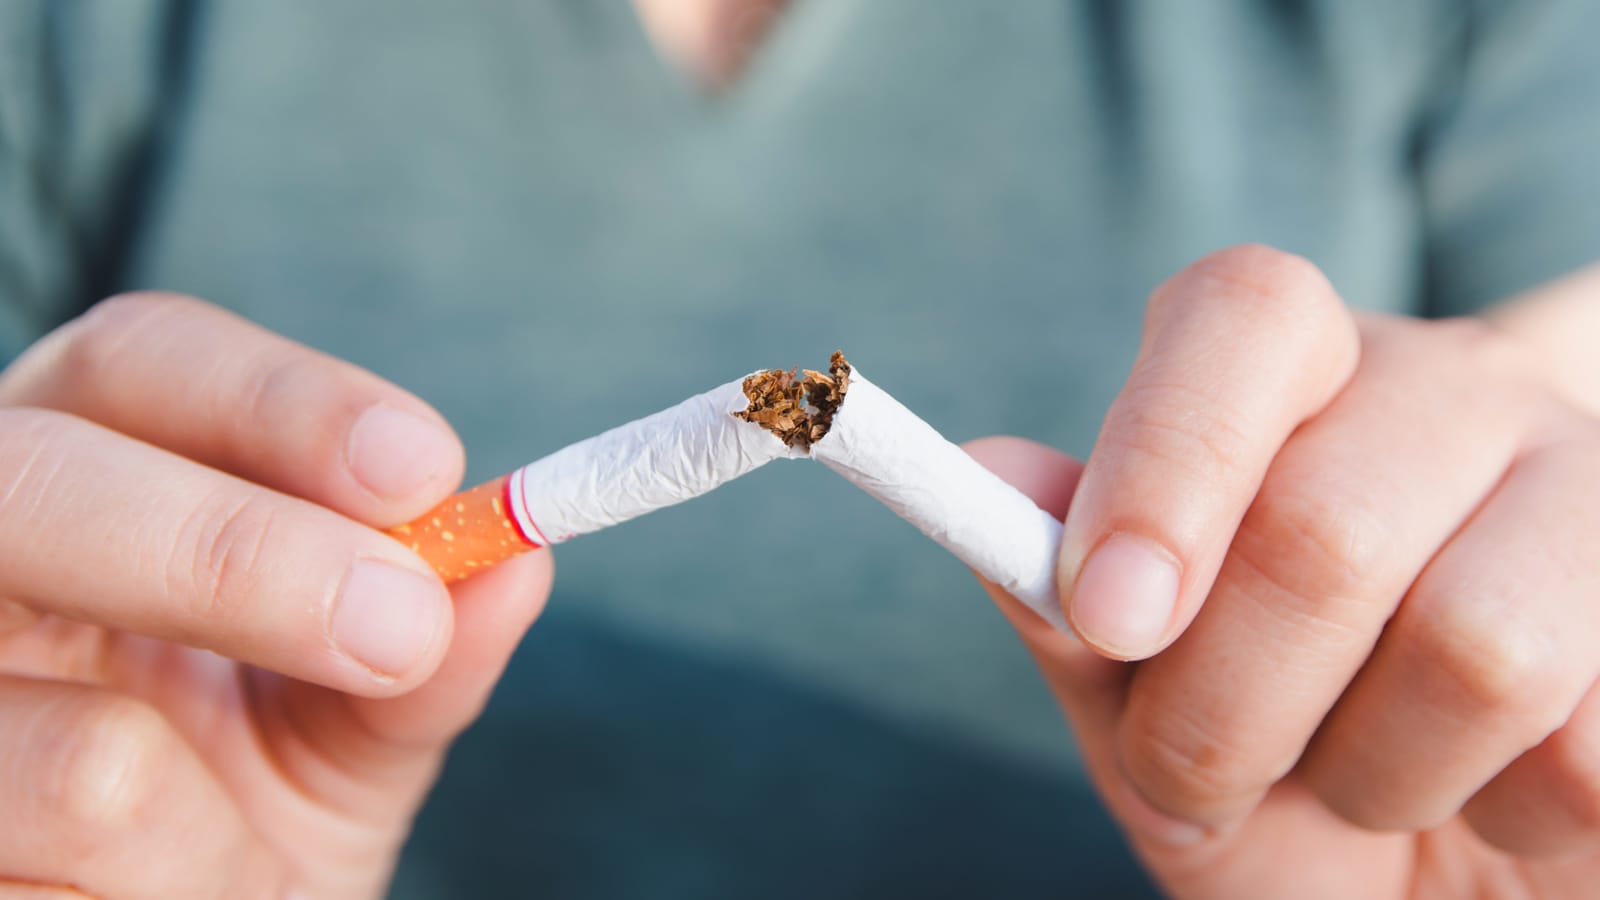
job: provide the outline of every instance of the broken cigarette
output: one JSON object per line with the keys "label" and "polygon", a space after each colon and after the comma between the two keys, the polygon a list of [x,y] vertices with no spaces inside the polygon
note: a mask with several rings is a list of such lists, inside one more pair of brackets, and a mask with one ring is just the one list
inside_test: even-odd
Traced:
{"label": "broken cigarette", "polygon": [[458,581],[530,549],[557,544],[701,495],[775,459],[804,455],[761,427],[735,417],[748,406],[741,381],[730,382],[661,411],[568,446],[511,473],[452,496],[416,520],[389,530],[390,535],[412,547],[447,582]]}
{"label": "broken cigarette", "polygon": [[425,558],[448,582],[464,578],[528,549],[555,544],[697,496],[779,458],[814,458],[869,493],[991,582],[1001,586],[1059,629],[1068,630],[1055,588],[1055,564],[1062,524],[856,371],[836,352],[828,372],[762,370],[655,414],[572,445],[510,474],[451,497],[423,517],[389,531]]}

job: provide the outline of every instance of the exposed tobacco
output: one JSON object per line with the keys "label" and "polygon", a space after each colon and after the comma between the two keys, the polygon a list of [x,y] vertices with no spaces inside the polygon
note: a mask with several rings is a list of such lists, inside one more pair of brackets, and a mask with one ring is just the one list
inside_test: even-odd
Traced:
{"label": "exposed tobacco", "polygon": [[790,446],[806,449],[826,435],[849,387],[851,368],[839,350],[831,356],[829,372],[813,370],[764,370],[748,376],[742,383],[742,389],[749,402],[746,409],[733,415],[765,428]]}

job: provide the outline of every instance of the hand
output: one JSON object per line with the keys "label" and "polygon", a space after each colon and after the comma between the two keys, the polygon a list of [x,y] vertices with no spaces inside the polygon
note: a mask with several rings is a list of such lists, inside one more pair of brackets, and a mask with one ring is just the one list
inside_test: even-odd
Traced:
{"label": "hand", "polygon": [[992,590],[1036,657],[1074,725],[1097,788],[1155,878],[1176,898],[1589,897],[1600,879],[1600,423],[1563,400],[1518,344],[1478,324],[1352,315],[1308,262],[1263,248],[1237,248],[1204,259],[1162,287],[1151,300],[1141,353],[1085,468],[1053,450],[1010,438],[976,442],[972,453],[1067,521],[1059,579],[1078,643]]}
{"label": "hand", "polygon": [[461,585],[453,596],[410,551],[370,527],[405,521],[443,498],[459,481],[463,452],[444,421],[421,401],[366,372],[296,345],[196,301],[168,295],[132,295],[107,301],[36,344],[0,376],[0,848],[0,897],[25,885],[55,886],[110,898],[376,896],[383,891],[411,821],[453,737],[476,716],[517,641],[544,604],[552,572],[549,553],[532,553]]}

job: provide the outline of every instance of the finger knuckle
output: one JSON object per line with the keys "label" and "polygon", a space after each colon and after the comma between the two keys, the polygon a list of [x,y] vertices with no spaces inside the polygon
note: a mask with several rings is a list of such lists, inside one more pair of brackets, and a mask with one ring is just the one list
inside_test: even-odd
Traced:
{"label": "finger knuckle", "polygon": [[1214,251],[1197,261],[1194,268],[1200,273],[1219,277],[1245,285],[1263,288],[1262,296],[1272,296],[1285,287],[1294,287],[1308,281],[1324,279],[1319,268],[1305,257],[1261,243],[1247,242]]}
{"label": "finger knuckle", "polygon": [[1311,314],[1311,324],[1320,324],[1324,315],[1343,312],[1343,307],[1327,278],[1316,265],[1304,257],[1260,244],[1246,244],[1220,250],[1203,258],[1190,268],[1189,273],[1207,286],[1220,289],[1213,292],[1226,297],[1229,302],[1245,304],[1264,314],[1302,311]]}
{"label": "finger knuckle", "polygon": [[1156,291],[1149,310],[1151,318],[1164,318],[1177,303],[1209,303],[1227,307],[1231,318],[1270,332],[1283,347],[1306,356],[1305,371],[1317,372],[1325,365],[1347,372],[1353,368],[1361,350],[1357,321],[1321,270],[1306,258],[1256,243],[1227,248],[1203,258]]}
{"label": "finger knuckle", "polygon": [[98,694],[61,703],[52,726],[54,771],[44,780],[51,804],[84,841],[82,849],[91,850],[149,819],[162,791],[162,775],[168,759],[177,746],[177,739],[157,710],[129,697]]}
{"label": "finger knuckle", "polygon": [[1424,604],[1434,608],[1416,617],[1404,636],[1452,707],[1459,708],[1468,716],[1483,717],[1521,730],[1549,732],[1559,725],[1564,715],[1563,664],[1551,635],[1505,611],[1511,605],[1496,601],[1476,599],[1465,593],[1451,597],[1449,602]]}
{"label": "finger knuckle", "polygon": [[171,336],[173,319],[205,307],[201,301],[173,293],[151,291],[121,294],[102,300],[37,341],[0,374],[0,384],[7,394],[31,403],[50,404],[62,398],[80,398],[94,395],[92,388],[118,376],[122,369],[137,361],[129,358],[153,336]]}
{"label": "finger knuckle", "polygon": [[1359,503],[1335,501],[1323,493],[1298,487],[1281,489],[1270,480],[1242,521],[1229,554],[1264,590],[1250,592],[1270,613],[1294,620],[1295,625],[1311,623],[1348,628],[1360,627],[1370,616],[1365,604],[1380,598],[1384,587],[1378,583],[1389,549],[1390,536],[1382,518]]}
{"label": "finger knuckle", "polygon": [[58,330],[55,337],[59,342],[58,364],[62,378],[88,381],[115,375],[126,351],[137,344],[154,329],[163,328],[173,317],[185,314],[200,305],[199,301],[176,294],[164,292],[136,292],[114,296],[96,304],[83,314]]}
{"label": "finger knuckle", "polygon": [[1115,433],[1108,435],[1122,452],[1146,458],[1165,467],[1188,473],[1197,483],[1206,484],[1231,478],[1248,464],[1253,450],[1252,438],[1237,423],[1245,420],[1240,412],[1191,386],[1176,382],[1143,380],[1130,387],[1122,402],[1128,414],[1113,417]]}
{"label": "finger knuckle", "polygon": [[1139,719],[1130,718],[1120,741],[1123,766],[1127,777],[1142,794],[1171,814],[1202,820],[1219,815],[1266,787],[1278,774],[1262,771],[1264,766],[1213,728],[1182,712],[1164,712],[1155,728],[1139,724]]}
{"label": "finger knuckle", "polygon": [[303,353],[284,352],[277,344],[269,344],[244,368],[235,404],[235,426],[233,433],[239,435],[256,435],[264,428],[275,428],[296,422],[303,428],[307,415],[316,410],[308,401],[319,396],[326,400],[336,383],[326,378],[307,388],[306,369],[315,363],[315,358]]}
{"label": "finger knuckle", "polygon": [[229,424],[223,436],[239,457],[250,457],[264,428],[298,444],[301,457],[311,463],[332,463],[342,458],[349,429],[356,416],[377,401],[381,392],[368,376],[308,349],[272,339],[255,345],[251,357],[241,366],[236,388],[228,393],[228,406],[223,412]]}
{"label": "finger knuckle", "polygon": [[193,611],[200,620],[213,623],[238,616],[243,599],[253,594],[267,576],[269,550],[278,515],[274,504],[253,490],[240,494],[213,494],[200,503],[181,525],[168,566],[168,585],[173,595],[192,597]]}
{"label": "finger knuckle", "polygon": [[70,458],[64,447],[84,424],[70,415],[49,410],[19,407],[0,408],[0,508],[8,509],[19,522],[30,519],[33,511],[41,507],[54,491],[56,481],[65,470],[65,460]]}

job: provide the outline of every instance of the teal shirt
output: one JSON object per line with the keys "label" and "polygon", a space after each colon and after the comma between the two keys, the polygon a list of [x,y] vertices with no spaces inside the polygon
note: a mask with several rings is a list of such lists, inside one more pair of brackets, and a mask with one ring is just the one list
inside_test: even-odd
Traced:
{"label": "teal shirt", "polygon": [[[1467,312],[1600,257],[1600,2],[1149,0],[800,0],[734,90],[703,98],[656,58],[625,0],[435,3],[422,0],[13,0],[0,7],[0,354],[12,353],[88,303],[118,289],[157,287],[193,293],[381,373],[433,402],[462,432],[474,481],[758,367],[819,364],[835,347],[954,439],[1011,431],[1084,455],[1132,359],[1147,292],[1198,255],[1235,242],[1262,241],[1311,257],[1355,307],[1424,314]],[[556,591],[481,722],[458,745],[402,862],[395,896],[708,897],[1139,896],[1148,889],[1080,774],[1068,731],[1012,633],[957,563],[873,502],[813,465],[778,464],[699,501],[560,547]],[[801,555],[813,568],[805,584],[772,576],[765,560]],[[801,539],[824,530],[835,538],[824,553]]]}

